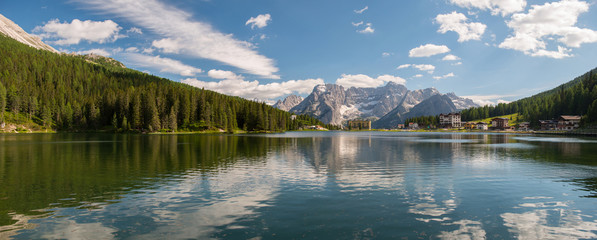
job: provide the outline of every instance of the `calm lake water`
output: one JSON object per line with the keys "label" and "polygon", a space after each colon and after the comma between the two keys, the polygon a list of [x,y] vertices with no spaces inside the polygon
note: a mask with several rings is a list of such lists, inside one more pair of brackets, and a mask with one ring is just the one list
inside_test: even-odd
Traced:
{"label": "calm lake water", "polygon": [[47,134],[0,135],[0,238],[33,239],[44,238],[95,239],[396,239],[597,239],[597,139],[572,138],[526,135],[482,134],[451,134],[362,132],[292,132],[283,134],[235,136],[173,135]]}

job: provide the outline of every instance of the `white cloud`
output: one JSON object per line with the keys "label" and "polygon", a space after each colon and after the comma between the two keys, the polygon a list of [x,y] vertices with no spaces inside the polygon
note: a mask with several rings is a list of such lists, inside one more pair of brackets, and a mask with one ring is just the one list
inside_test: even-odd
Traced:
{"label": "white cloud", "polygon": [[250,25],[252,30],[253,29],[256,27],[259,28],[263,28],[267,26],[269,21],[270,23],[271,21],[271,15],[269,14],[261,14],[256,17],[252,17],[247,21],[245,25]]}
{"label": "white cloud", "polygon": [[511,49],[521,51],[530,56],[541,56],[555,58],[559,58],[570,57],[569,49],[559,46],[557,51],[547,51],[547,41],[555,40],[569,47],[579,48],[583,43],[592,43],[597,42],[597,31],[579,28],[575,26],[577,22],[579,15],[588,11],[589,7],[588,3],[576,0],[563,0],[559,2],[546,3],[543,5],[533,5],[527,13],[519,13],[512,16],[511,20],[507,22],[508,27],[514,31],[513,35],[505,39],[499,46],[500,48]]}
{"label": "white cloud", "polygon": [[412,77],[414,78],[420,78],[424,76],[421,74],[417,74]]}
{"label": "white cloud", "polygon": [[233,72],[229,71],[212,69],[208,71],[208,76],[215,79],[220,79],[237,80],[241,80],[245,78],[241,75],[238,75]]}
{"label": "white cloud", "polygon": [[43,26],[38,26],[34,28],[33,32],[39,33],[38,36],[48,39],[58,39],[52,42],[58,45],[67,45],[78,44],[82,41],[87,41],[91,43],[100,43],[112,42],[124,36],[119,35],[118,33],[122,28],[116,23],[111,20],[101,21],[92,21],[90,20],[82,21],[78,19],[74,19],[71,23],[66,22],[62,23],[57,19],[55,19],[48,22]]}
{"label": "white cloud", "polygon": [[447,14],[440,14],[436,16],[436,22],[441,25],[438,32],[446,34],[449,31],[453,31],[459,34],[458,42],[463,42],[471,40],[480,40],[482,35],[483,35],[487,26],[484,24],[477,22],[468,22],[468,18],[462,13],[458,13],[454,11],[454,12]]}
{"label": "white cloud", "polygon": [[351,23],[351,24],[356,27],[357,27],[364,24],[364,23],[362,20],[361,22],[353,23],[355,22]]}
{"label": "white cloud", "polygon": [[548,57],[556,59],[560,59],[568,57],[570,57],[574,56],[568,53],[572,50],[558,46],[558,51],[550,51],[543,49],[541,49],[535,52],[531,53],[531,56],[538,57]]}
{"label": "white cloud", "polygon": [[450,54],[447,55],[442,58],[443,61],[457,61],[462,59],[457,56]]}
{"label": "white cloud", "polygon": [[171,73],[189,77],[197,74],[202,72],[202,70],[182,63],[182,62],[173,59],[160,57],[161,56],[152,56],[136,53],[125,53],[124,56],[127,61],[132,65],[138,67],[157,69],[161,72]]}
{"label": "white cloud", "polygon": [[495,105],[498,103],[504,102],[506,101],[501,98],[510,97],[515,97],[519,95],[473,95],[469,96],[462,96],[460,97],[467,98],[473,100],[473,102],[481,106],[490,105]]}
{"label": "white cloud", "polygon": [[134,27],[130,28],[128,31],[127,29],[127,33],[130,33],[143,34],[142,30],[141,29],[136,27]]}
{"label": "white cloud", "polygon": [[361,25],[363,25],[366,27],[363,29],[357,30],[358,33],[366,34],[370,34],[375,32],[375,29],[372,28],[372,24],[370,23],[366,23],[360,22],[358,23],[353,23],[352,22],[353,26],[357,27]]}
{"label": "white cloud", "polygon": [[251,43],[235,39],[232,35],[222,33],[213,28],[210,24],[194,20],[191,14],[156,0],[74,0],[93,9],[114,14],[165,38],[154,42],[154,47],[165,46],[169,49],[159,48],[165,51],[180,53],[189,56],[213,60],[245,70],[249,73],[268,78],[280,78],[275,74],[278,70],[273,60],[259,54]]}
{"label": "white cloud", "polygon": [[124,50],[126,52],[139,52],[139,49],[136,47],[130,47]]}
{"label": "white cloud", "polygon": [[394,54],[391,53],[385,52],[384,52],[382,54],[383,57],[388,57]]}
{"label": "white cloud", "polygon": [[375,78],[362,74],[351,75],[349,74],[342,74],[341,77],[336,80],[336,84],[341,85],[347,88],[354,87],[372,88],[381,86],[389,82],[392,82],[404,85],[406,82],[406,80],[402,78],[397,76],[387,75],[382,75]]}
{"label": "white cloud", "polygon": [[156,49],[150,48],[144,48],[142,52],[146,54],[152,54],[155,50]]}
{"label": "white cloud", "polygon": [[462,65],[462,62],[457,62],[455,63],[451,64],[454,66]]}
{"label": "white cloud", "polygon": [[[226,79],[216,82],[201,81],[196,79],[190,78],[182,80],[181,82],[195,87],[209,89],[221,93],[229,95],[237,96],[249,99],[253,99],[268,100],[291,94],[307,94],[311,92],[316,85],[324,84],[323,79],[290,80],[285,82],[278,83],[278,82],[263,84],[256,80],[252,81],[247,81],[237,77],[239,75],[233,76],[231,74],[232,79]],[[225,73],[217,76],[221,77],[229,73]]]}
{"label": "white cloud", "polygon": [[358,10],[354,10],[354,12],[358,14],[362,14],[364,11],[368,10],[368,6],[366,6],[362,9]]}
{"label": "white cloud", "polygon": [[91,50],[79,51],[75,53],[81,55],[93,54],[100,55],[105,57],[109,57],[111,54],[111,53],[103,49],[89,49]]}
{"label": "white cloud", "polygon": [[526,0],[450,0],[450,2],[461,7],[470,8],[477,8],[483,10],[490,10],[493,15],[501,14],[503,16],[518,12],[523,11],[527,5]]}
{"label": "white cloud", "polygon": [[427,45],[422,45],[416,48],[411,49],[409,52],[409,57],[427,57],[439,54],[450,52],[450,50],[447,46],[443,45],[425,44]]}
{"label": "white cloud", "polygon": [[430,74],[432,74],[434,72],[435,68],[435,66],[428,64],[405,64],[398,66],[397,69],[402,69],[412,67],[417,69],[421,71],[426,71]]}
{"label": "white cloud", "polygon": [[446,78],[453,77],[455,76],[454,73],[449,73],[447,74],[446,74],[442,76],[434,76],[433,79],[438,80],[440,80]]}

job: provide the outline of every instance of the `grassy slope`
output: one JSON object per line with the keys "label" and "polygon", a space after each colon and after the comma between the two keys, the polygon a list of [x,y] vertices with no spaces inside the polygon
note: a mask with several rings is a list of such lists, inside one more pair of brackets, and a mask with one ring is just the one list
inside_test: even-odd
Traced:
{"label": "grassy slope", "polygon": [[513,114],[506,115],[493,117],[482,119],[473,120],[470,122],[484,122],[490,124],[491,124],[491,120],[494,118],[506,118],[510,119],[509,124],[510,126],[514,126],[518,125],[521,121],[518,116],[518,112]]}

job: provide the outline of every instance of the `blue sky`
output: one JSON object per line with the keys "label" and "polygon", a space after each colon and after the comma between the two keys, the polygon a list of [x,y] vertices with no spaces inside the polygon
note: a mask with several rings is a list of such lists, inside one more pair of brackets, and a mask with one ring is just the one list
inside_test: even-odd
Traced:
{"label": "blue sky", "polygon": [[404,84],[410,89],[433,87],[444,93],[451,92],[472,98],[480,103],[494,103],[519,99],[557,86],[597,66],[597,12],[594,0],[535,1],[531,0],[431,0],[409,1],[383,0],[304,1],[188,0],[29,0],[29,1],[0,1],[0,13],[21,26],[25,31],[38,35],[47,43],[60,51],[85,53],[94,52],[115,58],[129,67],[185,83],[247,98],[271,101],[293,94],[306,96],[317,83],[337,83],[345,86],[376,87],[391,81]]}

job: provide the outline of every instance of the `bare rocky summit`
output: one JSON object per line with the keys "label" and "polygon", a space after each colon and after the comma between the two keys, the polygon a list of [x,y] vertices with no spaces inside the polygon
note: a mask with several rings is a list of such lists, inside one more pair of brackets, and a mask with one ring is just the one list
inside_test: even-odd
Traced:
{"label": "bare rocky summit", "polygon": [[277,108],[281,110],[288,111],[294,107],[299,104],[304,100],[303,97],[295,95],[290,95],[287,97],[282,101],[283,100],[278,100],[273,106],[273,107]]}
{"label": "bare rocky summit", "polygon": [[[456,111],[477,106],[472,100],[459,97],[452,93],[443,95],[436,88],[431,88],[416,90],[409,90],[403,85],[391,82],[385,86],[374,88],[358,88],[352,87],[347,89],[342,86],[334,84],[319,85],[314,88],[313,92],[297,105],[291,108],[290,112],[298,114],[306,114],[315,117],[328,124],[343,125],[347,120],[364,119],[374,121],[373,126],[377,128],[393,128],[396,124],[404,122],[405,118],[420,116],[427,114],[434,114],[439,111],[444,112]],[[436,95],[442,96],[433,99],[420,106],[424,101]],[[285,101],[291,99],[287,99],[276,104],[282,106]],[[292,97],[294,102],[295,104],[295,97]]]}
{"label": "bare rocky summit", "polygon": [[18,25],[13,22],[9,19],[0,14],[0,33],[1,33],[20,42],[28,45],[37,49],[47,50],[52,52],[59,53],[59,52],[50,46],[41,41],[38,37],[30,35],[26,32]]}

